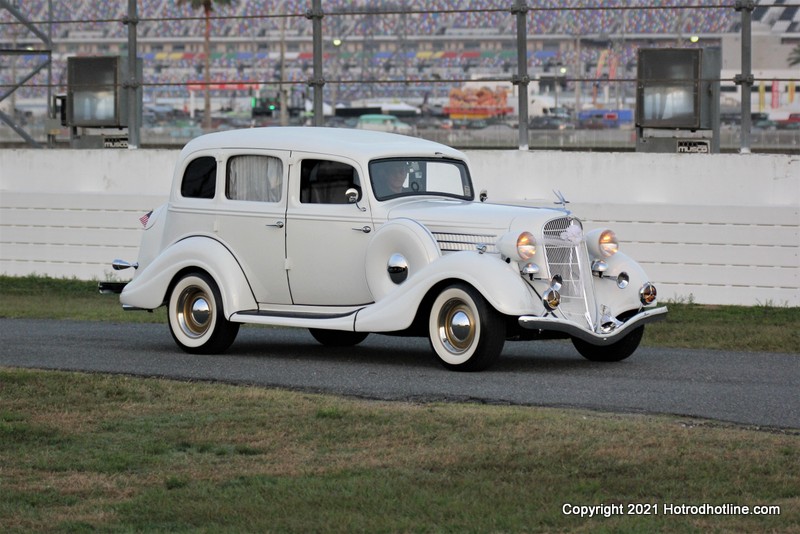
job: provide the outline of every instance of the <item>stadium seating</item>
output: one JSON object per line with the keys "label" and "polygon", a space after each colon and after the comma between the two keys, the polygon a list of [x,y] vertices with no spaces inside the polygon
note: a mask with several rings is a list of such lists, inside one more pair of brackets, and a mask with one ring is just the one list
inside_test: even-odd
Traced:
{"label": "stadium seating", "polygon": [[[338,97],[344,101],[364,91],[351,81],[361,78],[390,80],[395,83],[376,84],[369,90],[377,96],[388,96],[410,91],[417,96],[429,90],[432,72],[442,79],[459,79],[475,72],[506,77],[516,69],[516,50],[500,47],[460,48],[460,41],[489,42],[493,36],[513,34],[517,25],[511,10],[515,0],[322,0],[325,43],[339,36],[351,45],[338,50],[326,43],[326,80],[343,80]],[[693,35],[718,36],[738,29],[739,16],[732,8],[702,0],[528,0],[527,27],[530,41],[542,47],[528,54],[529,69],[540,71],[560,62],[564,65],[596,65],[604,51],[612,50],[615,65],[627,66],[635,61],[636,51],[648,38],[661,39]],[[242,0],[214,8],[211,30],[215,45],[223,43],[227,51],[211,54],[212,81],[272,82],[277,77],[277,39],[282,32],[290,42],[310,42],[313,27],[306,15],[311,6],[311,0],[271,0],[252,2]],[[205,27],[203,12],[173,0],[139,0],[137,30],[147,92],[165,96],[186,96],[186,82],[201,79],[202,56],[197,52],[175,50],[174,43],[201,42]],[[54,79],[63,84],[67,54],[80,53],[81,45],[116,40],[123,44],[128,30],[122,22],[128,2],[101,2],[77,0],[70,2],[52,2],[52,36],[57,45],[72,47],[72,52],[54,54]],[[763,0],[768,7],[757,7],[753,19],[773,27],[778,31],[800,33],[800,10],[796,7],[776,7]],[[311,59],[295,45],[287,51],[285,79],[303,85],[311,75]],[[18,9],[44,28],[49,17],[47,0],[27,0]],[[418,37],[443,36],[441,50],[412,49]],[[46,79],[42,72],[18,93],[24,97],[42,93]],[[35,56],[11,56],[19,72],[35,67],[42,59]],[[0,25],[0,44],[8,44],[14,25]],[[11,83],[11,68],[0,68],[0,84]],[[0,9],[0,23],[13,20],[8,13]],[[584,39],[579,58],[574,44],[578,38]],[[387,42],[386,36],[406,36],[406,40]]]}

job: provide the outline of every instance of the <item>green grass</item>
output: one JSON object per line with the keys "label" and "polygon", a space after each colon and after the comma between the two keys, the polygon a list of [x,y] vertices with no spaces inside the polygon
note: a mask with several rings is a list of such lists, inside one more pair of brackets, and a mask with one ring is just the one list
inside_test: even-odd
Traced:
{"label": "green grass", "polygon": [[[501,406],[373,402],[250,387],[0,368],[0,524],[5,532],[561,532],[798,532],[800,525],[800,437],[796,434],[761,431],[676,418]],[[580,518],[562,513],[563,506],[631,503],[769,505],[780,506],[780,516],[664,515]]]}
{"label": "green grass", "polygon": [[[647,326],[643,345],[682,348],[696,348],[747,351],[800,353],[800,308],[764,306],[745,307],[739,306],[707,306],[688,303],[667,303],[670,310],[666,321],[654,323]],[[20,277],[0,276],[0,317],[15,318],[42,318],[121,322],[143,322],[166,323],[166,314],[163,307],[152,313],[123,311],[116,295],[102,295],[97,292],[97,283],[70,279],[57,279],[36,276]]]}
{"label": "green grass", "polygon": [[[0,529],[4,532],[464,532],[800,532],[800,432],[763,430],[677,417],[605,414],[585,411],[467,404],[426,404],[374,402],[261,388],[100,375],[0,368]],[[672,303],[668,321],[647,326],[646,345],[798,353],[799,308],[708,306]],[[115,296],[96,294],[96,283],[36,277],[0,277],[0,317],[165,322],[163,309],[152,314],[122,311]],[[778,505],[781,515],[664,515],[664,505]],[[564,504],[579,506],[614,505],[657,504],[659,515],[620,514],[588,518],[563,513]]]}

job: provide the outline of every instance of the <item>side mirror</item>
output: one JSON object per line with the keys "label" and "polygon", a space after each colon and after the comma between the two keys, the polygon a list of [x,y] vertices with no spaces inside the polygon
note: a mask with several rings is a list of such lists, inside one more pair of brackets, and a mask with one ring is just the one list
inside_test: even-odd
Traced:
{"label": "side mirror", "polygon": [[358,205],[359,195],[360,195],[358,189],[350,187],[345,191],[345,195],[348,203],[355,204],[358,209],[363,212],[367,209]]}
{"label": "side mirror", "polygon": [[488,193],[486,189],[485,189],[480,192],[479,197],[480,202],[485,202],[488,198]]}
{"label": "side mirror", "polygon": [[352,204],[356,204],[358,202],[359,198],[359,193],[357,189],[355,188],[348,188],[345,193],[348,203]]}

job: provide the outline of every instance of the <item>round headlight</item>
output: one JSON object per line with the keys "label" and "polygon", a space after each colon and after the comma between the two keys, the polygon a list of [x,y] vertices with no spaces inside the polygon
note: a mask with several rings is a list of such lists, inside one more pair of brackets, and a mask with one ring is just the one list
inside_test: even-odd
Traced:
{"label": "round headlight", "polygon": [[535,239],[531,233],[527,232],[523,232],[518,236],[516,245],[517,253],[522,260],[527,260],[533,257],[536,252]]}
{"label": "round headlight", "polygon": [[500,237],[496,244],[498,249],[502,255],[516,261],[528,261],[535,255],[536,251],[535,237],[529,232],[526,231],[521,233],[507,233]]}
{"label": "round headlight", "polygon": [[612,230],[604,230],[600,235],[598,241],[598,246],[601,253],[606,257],[610,257],[618,252],[619,246],[616,235]]}

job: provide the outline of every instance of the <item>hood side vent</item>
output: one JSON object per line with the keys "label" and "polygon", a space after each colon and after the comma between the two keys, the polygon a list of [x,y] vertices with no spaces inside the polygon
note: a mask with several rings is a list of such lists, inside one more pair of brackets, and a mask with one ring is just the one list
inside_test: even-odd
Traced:
{"label": "hood side vent", "polygon": [[478,245],[486,245],[486,253],[497,253],[496,243],[497,235],[479,234],[466,234],[435,232],[432,233],[438,244],[442,253],[462,251],[475,251]]}

